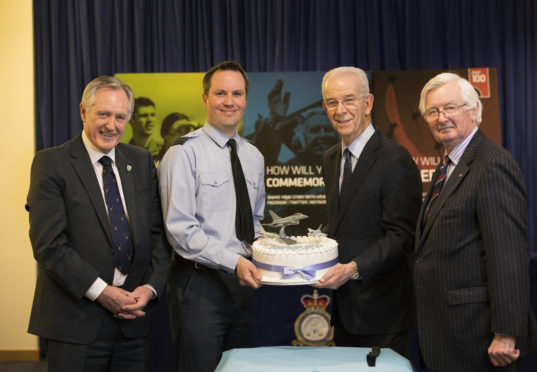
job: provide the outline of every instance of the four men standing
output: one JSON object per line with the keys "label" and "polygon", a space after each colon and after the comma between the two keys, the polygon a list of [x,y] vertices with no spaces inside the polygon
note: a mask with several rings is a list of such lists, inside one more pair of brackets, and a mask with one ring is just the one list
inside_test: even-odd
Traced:
{"label": "four men standing", "polygon": [[[50,371],[96,370],[131,371],[144,370],[149,319],[146,315],[151,300],[161,293],[168,267],[169,253],[163,230],[174,251],[168,289],[176,371],[213,371],[225,350],[251,346],[252,296],[262,277],[249,259],[264,213],[264,160],[260,152],[236,132],[244,115],[249,85],[247,74],[237,62],[227,61],[212,67],[203,78],[203,103],[208,113],[205,126],[179,139],[165,154],[158,171],[159,186],[150,152],[119,142],[134,107],[133,91],[116,78],[99,77],[86,86],[80,107],[84,129],[81,135],[61,146],[37,153],[33,164],[27,207],[30,213],[30,236],[39,271],[29,331],[47,339]],[[326,151],[323,161],[329,235],[338,241],[340,262],[314,286],[334,289],[333,319],[337,346],[387,346],[408,357],[409,337],[417,315],[421,351],[428,366],[437,371],[488,370],[495,366],[509,366],[536,341],[537,329],[529,304],[527,221],[527,206],[523,177],[510,154],[484,137],[478,126],[481,120],[481,102],[469,82],[454,74],[442,73],[427,83],[421,94],[420,109],[435,139],[445,147],[445,159],[439,166],[420,212],[421,183],[417,167],[406,149],[383,137],[370,121],[373,101],[365,71],[352,67],[340,67],[327,72],[322,80],[323,107],[342,142]],[[412,289],[411,257],[416,256]],[[158,190],[162,201],[163,231]]]}

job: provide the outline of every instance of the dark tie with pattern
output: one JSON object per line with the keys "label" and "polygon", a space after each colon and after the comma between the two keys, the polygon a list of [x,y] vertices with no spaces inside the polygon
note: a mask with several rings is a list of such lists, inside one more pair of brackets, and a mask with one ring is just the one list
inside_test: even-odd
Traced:
{"label": "dark tie with pattern", "polygon": [[343,177],[339,196],[339,200],[338,207],[341,202],[343,195],[350,192],[351,187],[352,167],[352,155],[349,149],[347,147],[343,153],[345,159],[344,163],[343,172]]}
{"label": "dark tie with pattern", "polygon": [[427,208],[426,217],[430,214],[431,208],[433,204],[440,192],[445,182],[446,176],[447,168],[450,162],[448,155],[445,155],[443,160],[442,165],[439,169],[439,173],[434,185],[434,188],[430,198],[429,203]]}
{"label": "dark tie with pattern", "polygon": [[251,244],[254,239],[254,227],[252,211],[247,186],[241,164],[237,152],[236,143],[234,139],[230,139],[227,143],[231,150],[230,155],[235,190],[236,198],[236,236],[241,241],[245,241]]}
{"label": "dark tie with pattern", "polygon": [[130,230],[127,218],[123,206],[117,182],[116,177],[113,171],[111,160],[108,156],[103,156],[99,161],[103,166],[102,179],[103,177],[103,185],[108,214],[113,234],[114,248],[114,265],[122,274],[127,275],[133,256],[133,248]]}

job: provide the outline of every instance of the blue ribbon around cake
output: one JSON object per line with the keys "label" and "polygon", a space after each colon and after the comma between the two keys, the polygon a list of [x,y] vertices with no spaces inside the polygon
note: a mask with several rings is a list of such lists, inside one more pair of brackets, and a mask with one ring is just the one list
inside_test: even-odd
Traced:
{"label": "blue ribbon around cake", "polygon": [[304,279],[309,280],[313,279],[316,275],[316,271],[328,268],[333,266],[338,263],[338,258],[322,263],[307,266],[300,268],[289,266],[272,265],[260,262],[253,260],[251,261],[259,268],[265,270],[274,272],[278,272],[282,274],[282,279],[286,279],[295,275],[300,274]]}

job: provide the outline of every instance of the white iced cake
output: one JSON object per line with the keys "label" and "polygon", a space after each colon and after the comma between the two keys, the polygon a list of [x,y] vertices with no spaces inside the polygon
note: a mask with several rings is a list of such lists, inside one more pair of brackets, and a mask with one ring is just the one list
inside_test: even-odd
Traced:
{"label": "white iced cake", "polygon": [[262,275],[262,282],[266,284],[289,285],[311,284],[317,282],[329,268],[338,263],[338,254],[337,243],[335,240],[322,236],[307,236],[289,237],[296,242],[288,245],[283,239],[272,237],[264,237],[255,241],[252,246],[253,252],[252,260]]}

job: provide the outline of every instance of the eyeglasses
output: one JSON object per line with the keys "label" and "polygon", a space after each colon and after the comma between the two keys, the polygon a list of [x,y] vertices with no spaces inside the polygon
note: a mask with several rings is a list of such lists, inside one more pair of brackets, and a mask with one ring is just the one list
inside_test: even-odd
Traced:
{"label": "eyeglasses", "polygon": [[328,111],[331,111],[336,110],[340,102],[346,109],[354,109],[357,105],[358,101],[359,101],[365,98],[366,97],[347,97],[349,98],[345,98],[341,101],[339,101],[335,99],[329,99],[325,100],[325,106]]}
{"label": "eyeglasses", "polygon": [[425,112],[424,117],[427,122],[434,122],[438,120],[440,116],[441,112],[442,113],[447,117],[452,117],[458,115],[461,107],[465,106],[465,104],[462,104],[457,106],[455,105],[449,105],[441,109],[434,107],[429,109]]}

